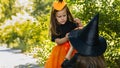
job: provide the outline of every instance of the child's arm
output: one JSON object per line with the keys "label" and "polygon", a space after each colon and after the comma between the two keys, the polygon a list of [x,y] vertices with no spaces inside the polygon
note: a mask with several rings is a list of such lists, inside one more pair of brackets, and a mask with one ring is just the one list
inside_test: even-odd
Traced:
{"label": "child's arm", "polygon": [[69,41],[70,45],[70,48],[68,52],[65,57],[65,59],[66,59],[70,60],[71,58],[72,53],[74,48],[73,47]]}
{"label": "child's arm", "polygon": [[54,41],[58,44],[62,44],[68,41],[68,32],[65,37],[61,38],[54,39],[56,40]]}
{"label": "child's arm", "polygon": [[55,41],[57,44],[62,44],[68,41],[68,38],[64,37],[62,38],[56,38]]}

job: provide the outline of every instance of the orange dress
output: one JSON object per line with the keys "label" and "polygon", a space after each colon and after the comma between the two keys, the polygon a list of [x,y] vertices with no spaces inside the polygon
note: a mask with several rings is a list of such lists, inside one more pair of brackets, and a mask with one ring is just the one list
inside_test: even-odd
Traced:
{"label": "orange dress", "polygon": [[[70,46],[69,42],[67,42],[65,43],[60,45],[56,45],[53,49],[51,53],[51,54],[46,62],[44,67],[47,68],[61,68],[61,65],[64,60],[67,53],[70,47]],[[71,56],[72,57],[76,52],[76,50],[74,50]]]}

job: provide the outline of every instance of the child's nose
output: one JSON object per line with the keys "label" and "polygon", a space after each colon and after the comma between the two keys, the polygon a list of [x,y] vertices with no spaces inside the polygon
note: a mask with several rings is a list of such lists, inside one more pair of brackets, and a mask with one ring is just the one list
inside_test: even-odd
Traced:
{"label": "child's nose", "polygon": [[64,17],[62,17],[62,20],[64,20]]}

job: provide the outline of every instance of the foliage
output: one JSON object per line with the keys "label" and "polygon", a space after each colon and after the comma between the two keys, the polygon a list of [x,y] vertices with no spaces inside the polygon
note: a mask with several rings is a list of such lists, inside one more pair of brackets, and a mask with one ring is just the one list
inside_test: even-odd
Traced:
{"label": "foliage", "polygon": [[35,17],[36,17],[40,16],[44,14],[48,14],[50,11],[51,6],[52,2],[51,0],[47,1],[43,0],[45,1],[37,0],[33,0],[34,5],[33,6],[33,12],[30,14],[33,15]]}
{"label": "foliage", "polygon": [[[75,10],[75,8],[73,11],[73,12],[75,15],[77,17],[83,20],[83,23],[88,22],[90,18],[98,12],[100,13],[99,28],[100,26],[99,31],[100,29],[100,35],[104,36],[106,38],[108,45],[107,52],[106,50],[105,56],[107,63],[107,67],[114,68],[112,67],[119,68],[120,66],[120,57],[119,59],[120,53],[120,42],[119,44],[120,36],[120,15],[118,14],[120,11],[120,6],[119,8],[120,4],[118,4],[120,1],[104,1],[102,0],[98,2],[96,1],[86,1],[88,0],[82,1],[76,1],[78,0],[74,1],[75,5],[75,7],[80,7]],[[74,8],[74,5],[73,7]]]}
{"label": "foliage", "polygon": [[[105,37],[107,41],[108,45],[107,52],[106,50],[105,56],[107,63],[107,67],[113,68],[116,67],[114,68],[118,68],[120,67],[119,63],[120,65],[120,63],[119,59],[120,61],[119,55],[120,57],[120,42],[119,44],[120,38],[120,14],[119,16],[120,8],[119,10],[120,6],[118,3],[120,3],[120,1],[114,0],[116,1],[112,1],[106,0],[107,1],[101,0],[97,1],[93,0],[92,1],[84,0],[86,1],[80,0],[73,0],[75,1],[71,0],[73,1],[67,1],[71,4],[67,4],[71,7],[72,7],[71,10],[72,11],[73,11],[74,16],[80,18],[82,20],[83,24],[86,24],[87,21],[88,23],[91,18],[92,17],[97,13],[99,12],[100,13],[100,17],[99,24],[100,35]],[[72,6],[71,5],[72,3]]]}
{"label": "foliage", "polygon": [[2,23],[7,19],[11,18],[11,16],[17,14],[15,13],[19,12],[20,8],[18,7],[16,10],[15,4],[15,0],[0,0],[0,23]]}
{"label": "foliage", "polygon": [[[46,40],[42,42],[41,46],[39,46],[39,50],[37,51],[36,56],[39,60],[39,64],[42,65],[44,65],[50,54],[53,47],[53,45],[56,45],[49,40]],[[49,45],[48,46],[48,44],[49,44]]]}

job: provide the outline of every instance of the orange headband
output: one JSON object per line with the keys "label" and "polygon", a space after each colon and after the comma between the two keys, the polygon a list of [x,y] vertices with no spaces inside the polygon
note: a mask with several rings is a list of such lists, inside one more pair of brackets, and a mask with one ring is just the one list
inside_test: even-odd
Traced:
{"label": "orange headband", "polygon": [[63,2],[55,1],[53,4],[54,9],[58,10],[62,10],[66,4],[66,2],[62,1]]}

